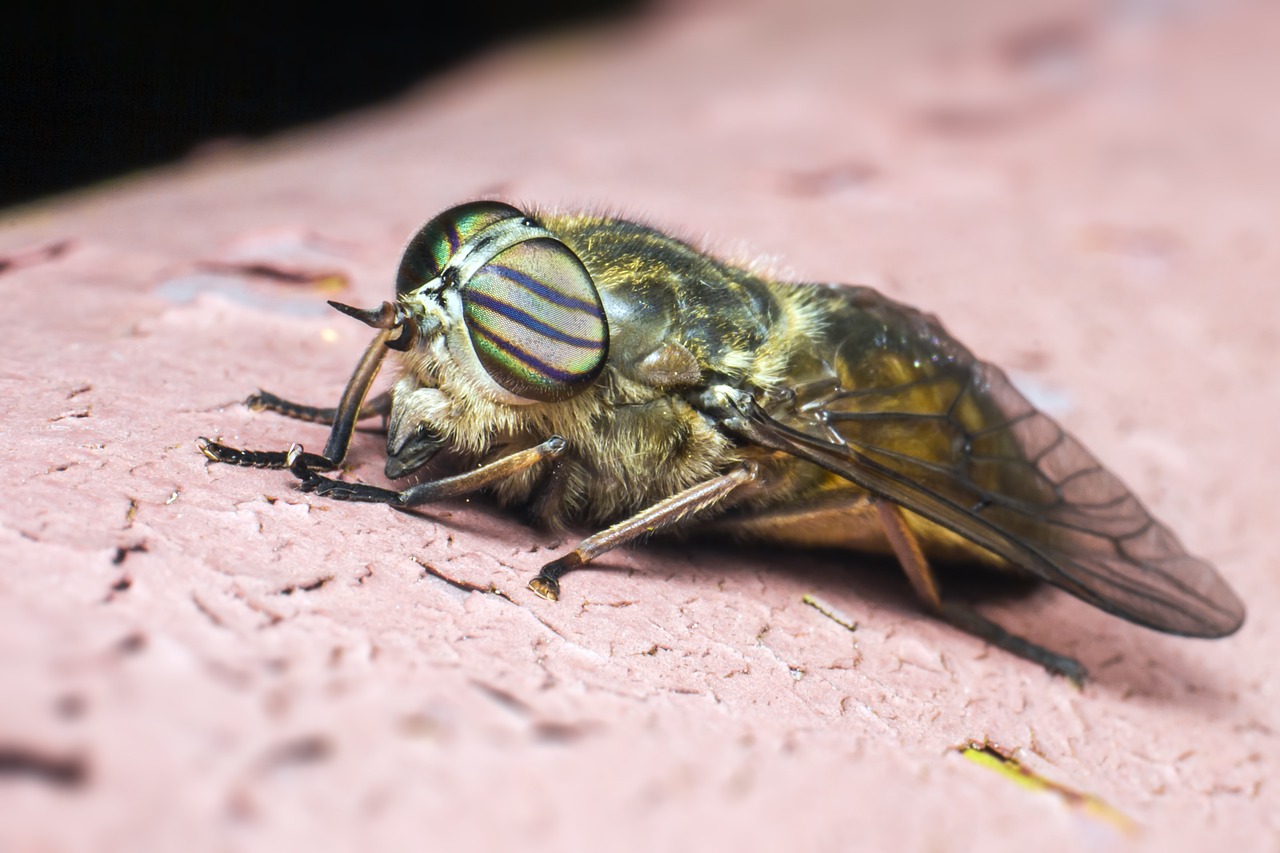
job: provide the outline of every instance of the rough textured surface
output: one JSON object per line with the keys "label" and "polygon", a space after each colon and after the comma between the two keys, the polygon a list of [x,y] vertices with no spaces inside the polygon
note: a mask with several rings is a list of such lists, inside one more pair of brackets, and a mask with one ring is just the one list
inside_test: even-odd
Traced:
{"label": "rough textured surface", "polygon": [[[628,28],[562,38],[493,56],[387,107],[271,143],[235,149],[12,214],[0,232],[0,287],[9,320],[0,366],[6,498],[0,508],[0,849],[328,849],[450,842],[456,847],[854,849],[1280,848],[1276,500],[1278,385],[1280,122],[1269,105],[1280,66],[1275,5],[1127,3],[1054,7],[888,13],[850,3],[795,12],[714,4],[664,12]],[[1235,585],[1251,607],[1243,632],[1217,644],[1166,637],[1121,622],[1046,589],[986,606],[1009,627],[1079,657],[1097,676],[1083,691],[922,616],[894,571],[831,555],[652,546],[609,556],[606,571],[570,575],[558,605],[523,589],[538,565],[566,545],[483,504],[456,501],[413,515],[311,499],[282,474],[205,465],[192,440],[203,433],[246,447],[322,446],[326,430],[248,411],[237,402],[258,386],[313,403],[334,401],[368,335],[322,305],[326,296],[371,305],[387,296],[401,243],[423,218],[459,200],[489,193],[544,205],[592,205],[638,215],[736,256],[771,255],[788,275],[868,283],[935,312],[982,356],[1005,365]],[[1132,833],[965,760],[953,746],[989,738],[1050,779],[1102,798],[1135,822]],[[381,483],[380,437],[358,434],[353,460],[359,477]],[[811,593],[860,624],[852,634],[801,601]]]}

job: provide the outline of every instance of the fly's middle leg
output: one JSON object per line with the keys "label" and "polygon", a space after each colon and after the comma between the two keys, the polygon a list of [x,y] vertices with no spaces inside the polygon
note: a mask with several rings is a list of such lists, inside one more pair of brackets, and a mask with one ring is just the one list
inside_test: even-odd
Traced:
{"label": "fly's middle leg", "polygon": [[359,483],[348,483],[321,476],[305,461],[301,448],[295,447],[289,454],[289,469],[301,482],[301,489],[329,499],[361,502],[382,503],[404,508],[417,506],[482,490],[528,469],[541,462],[559,457],[566,450],[567,442],[559,436],[553,436],[535,447],[515,452],[468,472],[413,485],[403,490],[392,490]]}
{"label": "fly's middle leg", "polygon": [[594,559],[619,546],[653,533],[672,527],[713,506],[723,505],[726,500],[740,500],[752,492],[752,486],[758,485],[762,479],[758,464],[749,461],[742,463],[726,473],[688,488],[584,540],[571,552],[543,567],[540,572],[529,584],[530,589],[545,599],[558,600],[560,592],[559,578],[568,571],[585,566]]}

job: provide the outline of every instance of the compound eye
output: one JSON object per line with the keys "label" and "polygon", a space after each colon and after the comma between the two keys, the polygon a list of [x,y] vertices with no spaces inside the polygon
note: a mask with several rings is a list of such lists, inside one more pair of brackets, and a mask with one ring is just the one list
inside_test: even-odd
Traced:
{"label": "compound eye", "polygon": [[463,243],[496,222],[525,215],[516,208],[500,202],[478,201],[455,206],[439,214],[427,222],[411,240],[403,255],[397,275],[396,284],[397,296],[412,292],[439,276],[449,261]]}
{"label": "compound eye", "polygon": [[476,354],[487,373],[501,387],[523,399],[546,402],[566,400],[588,387],[602,371],[608,349],[608,330],[601,299],[591,277],[578,257],[564,243],[552,238],[536,238],[512,245],[476,271],[461,291],[465,322]]}

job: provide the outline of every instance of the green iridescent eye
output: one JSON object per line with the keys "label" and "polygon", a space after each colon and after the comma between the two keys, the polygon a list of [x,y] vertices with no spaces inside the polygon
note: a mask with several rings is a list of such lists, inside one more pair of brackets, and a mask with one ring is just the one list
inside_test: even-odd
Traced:
{"label": "green iridescent eye", "polygon": [[522,241],[500,252],[471,276],[461,291],[466,324],[475,351],[484,369],[498,385],[522,398],[546,402],[568,399],[588,387],[602,371],[608,348],[608,330],[601,300],[591,277],[577,256],[561,242],[548,236]]}
{"label": "green iridescent eye", "polygon": [[397,274],[396,287],[398,295],[412,292],[438,277],[461,245],[488,227],[499,221],[524,216],[517,208],[500,202],[480,201],[463,204],[450,208],[427,222],[412,239],[405,251]]}

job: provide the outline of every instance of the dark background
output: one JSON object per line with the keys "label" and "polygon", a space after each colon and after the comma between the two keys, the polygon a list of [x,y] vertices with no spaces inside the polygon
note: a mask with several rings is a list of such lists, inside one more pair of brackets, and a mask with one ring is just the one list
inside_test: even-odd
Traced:
{"label": "dark background", "polygon": [[390,97],[501,42],[526,35],[634,14],[643,0],[547,0],[521,3],[498,0],[488,3],[451,4],[416,2],[394,11],[356,4],[328,8],[318,3],[290,10],[278,4],[221,4],[119,5],[10,10],[0,21],[0,208],[184,156],[202,142],[225,137],[256,137]]}

